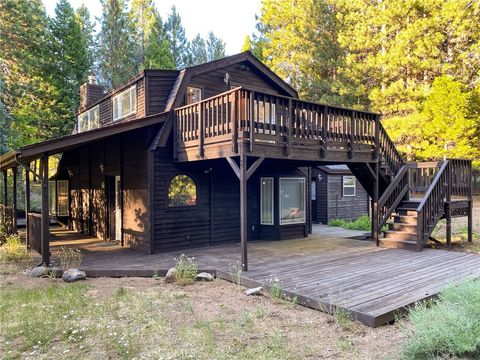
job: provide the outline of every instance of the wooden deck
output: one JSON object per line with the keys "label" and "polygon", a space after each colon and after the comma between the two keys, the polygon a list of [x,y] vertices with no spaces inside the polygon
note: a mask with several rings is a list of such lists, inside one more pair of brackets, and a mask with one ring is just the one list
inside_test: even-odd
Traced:
{"label": "wooden deck", "polygon": [[[264,286],[268,289],[273,278],[278,279],[285,294],[290,297],[297,297],[299,303],[317,309],[331,311],[333,305],[344,308],[360,321],[369,326],[378,326],[394,320],[395,314],[417,301],[435,296],[446,284],[480,276],[480,255],[429,249],[420,252],[376,247],[369,241],[347,238],[358,234],[343,231],[335,232],[328,228],[315,227],[313,235],[306,239],[260,242],[250,242],[249,247],[250,271],[241,273],[242,284],[249,287]],[[146,255],[111,244],[99,243],[96,239],[82,237],[76,234],[57,232],[51,244],[54,260],[56,248],[60,245],[75,246],[83,249],[85,255],[81,267],[90,276],[141,276],[164,275],[168,269],[174,265],[174,259],[183,253],[195,257],[200,270],[216,272],[219,277],[232,281],[240,267],[240,244],[200,248],[152,255]]]}

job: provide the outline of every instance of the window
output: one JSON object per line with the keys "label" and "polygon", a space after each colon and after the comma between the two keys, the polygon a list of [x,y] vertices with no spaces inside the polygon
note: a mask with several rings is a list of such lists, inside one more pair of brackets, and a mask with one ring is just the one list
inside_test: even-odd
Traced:
{"label": "window", "polygon": [[202,99],[202,90],[201,88],[193,87],[187,87],[187,91],[186,102],[187,105],[190,104],[201,101]]}
{"label": "window", "polygon": [[261,225],[274,225],[274,183],[273,178],[269,177],[261,177],[261,185],[260,192],[261,202],[260,206],[261,210]]}
{"label": "window", "polygon": [[305,215],[305,178],[280,178],[280,224],[283,225],[288,224],[305,223],[306,216]]}
{"label": "window", "polygon": [[53,180],[48,182],[48,188],[49,208],[49,214],[52,215],[56,215],[56,181]]}
{"label": "window", "polygon": [[69,216],[69,181],[67,180],[57,180],[57,216]]}
{"label": "window", "polygon": [[168,192],[168,207],[191,206],[196,206],[196,186],[194,181],[189,176],[185,175],[178,175],[172,179],[169,185]]}
{"label": "window", "polygon": [[356,194],[356,180],[355,176],[343,176],[343,195],[344,197],[351,196],[355,196]]}
{"label": "window", "polygon": [[136,112],[136,87],[135,85],[113,97],[113,120],[115,121],[127,116]]}
{"label": "window", "polygon": [[311,200],[314,201],[316,200],[316,189],[317,191],[316,186],[317,188],[316,183],[316,182],[317,181],[313,180],[311,182]]}
{"label": "window", "polygon": [[95,129],[99,127],[99,105],[95,106],[95,107],[84,112],[78,116],[78,132],[81,132]]}

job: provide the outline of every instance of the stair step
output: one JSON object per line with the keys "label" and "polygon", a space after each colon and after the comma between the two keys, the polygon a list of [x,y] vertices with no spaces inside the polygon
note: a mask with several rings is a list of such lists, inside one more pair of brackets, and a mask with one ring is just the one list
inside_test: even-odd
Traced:
{"label": "stair step", "polygon": [[398,214],[393,216],[394,223],[413,224],[417,225],[417,217],[413,216],[405,215],[403,215]]}
{"label": "stair step", "polygon": [[422,249],[417,247],[417,245],[416,241],[399,241],[388,239],[380,239],[379,242],[380,246],[387,248],[391,248],[404,249],[414,251],[419,251]]}
{"label": "stair step", "polygon": [[417,217],[418,213],[417,212],[415,207],[415,209],[411,208],[400,207],[396,209],[396,212],[400,215],[405,215],[415,217]]}
{"label": "stair step", "polygon": [[408,223],[390,223],[389,226],[389,230],[394,231],[405,231],[410,233],[414,233],[416,232],[417,224],[415,223],[410,224]]}
{"label": "stair step", "polygon": [[403,208],[407,208],[416,209],[420,203],[420,201],[410,200],[406,201],[402,201],[401,206]]}
{"label": "stair step", "polygon": [[415,232],[403,231],[387,231],[386,234],[386,239],[400,241],[412,241],[416,242],[417,238],[417,234]]}

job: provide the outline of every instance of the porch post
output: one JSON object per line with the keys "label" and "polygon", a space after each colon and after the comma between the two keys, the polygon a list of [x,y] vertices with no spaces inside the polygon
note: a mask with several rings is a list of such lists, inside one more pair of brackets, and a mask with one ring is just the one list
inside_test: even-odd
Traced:
{"label": "porch post", "polygon": [[6,207],[8,204],[8,181],[7,183],[8,178],[7,174],[7,170],[3,170],[3,187],[4,185],[3,194],[3,205]]}
{"label": "porch post", "polygon": [[240,181],[240,221],[241,243],[241,249],[242,271],[248,271],[247,246],[247,236],[248,232],[247,225],[247,172],[247,156],[242,154],[240,157],[239,179]]}
{"label": "porch post", "polygon": [[375,174],[372,204],[372,239],[378,247],[379,244],[379,240],[378,217],[378,209],[379,187],[379,168],[380,164],[379,164],[378,157],[375,162]]}
{"label": "porch post", "polygon": [[26,168],[25,171],[25,211],[26,231],[26,243],[28,248],[29,246],[29,240],[30,236],[29,231],[29,220],[28,215],[30,211],[30,176],[29,172]]}
{"label": "porch post", "polygon": [[12,207],[13,211],[12,224],[12,230],[15,235],[17,232],[17,175],[18,171],[17,167],[13,167],[12,170],[13,185],[12,189]]}
{"label": "porch post", "polygon": [[41,158],[41,170],[40,174],[42,178],[42,185],[41,208],[41,247],[42,259],[43,263],[47,266],[49,265],[49,260],[50,256],[49,249],[49,225],[50,221],[49,214],[49,207],[48,170],[48,154],[44,153]]}

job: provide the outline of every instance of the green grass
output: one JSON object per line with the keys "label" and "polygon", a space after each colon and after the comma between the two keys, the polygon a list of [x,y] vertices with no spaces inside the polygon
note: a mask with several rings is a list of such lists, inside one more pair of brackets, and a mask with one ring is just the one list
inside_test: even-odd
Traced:
{"label": "green grass", "polygon": [[334,219],[329,222],[328,226],[341,227],[346,229],[357,230],[370,231],[371,229],[371,222],[370,218],[366,215],[364,215],[352,221],[345,220],[341,219]]}
{"label": "green grass", "polygon": [[19,236],[17,235],[9,235],[5,237],[5,242],[0,248],[0,260],[7,261],[19,261],[29,259],[30,255],[28,250],[26,244],[23,244]]}
{"label": "green grass", "polygon": [[429,301],[422,302],[411,310],[409,316],[410,323],[405,323],[406,339],[403,345],[403,355],[405,359],[428,359],[451,358],[476,359],[480,358],[480,280],[464,282],[455,286],[450,286],[440,293],[438,298],[435,302]]}

